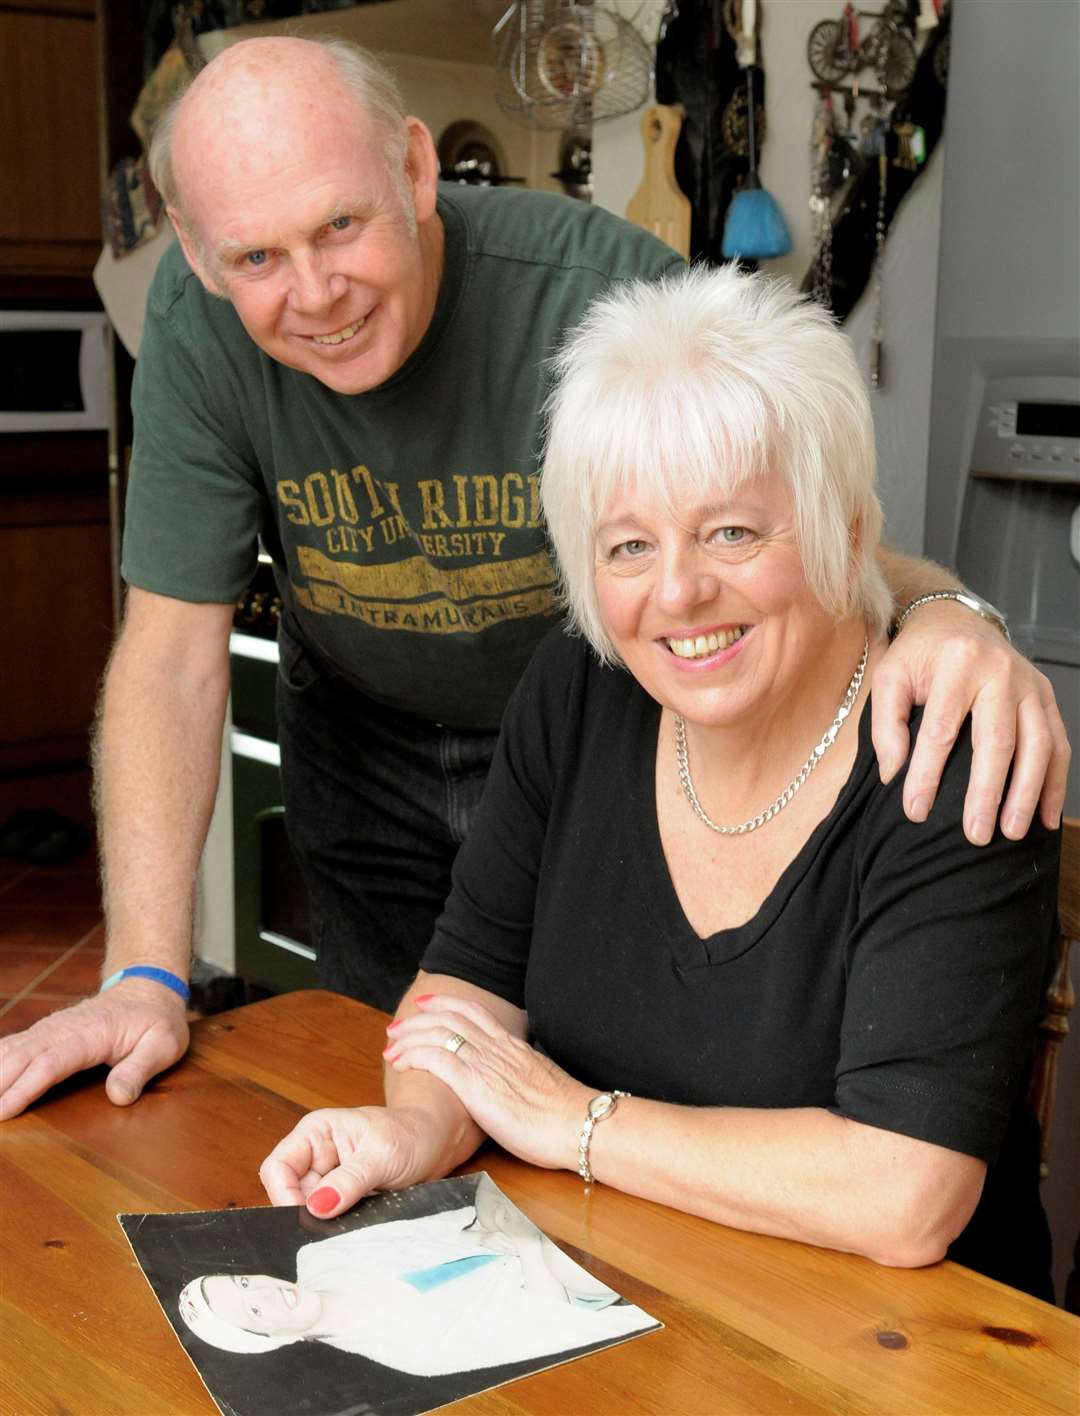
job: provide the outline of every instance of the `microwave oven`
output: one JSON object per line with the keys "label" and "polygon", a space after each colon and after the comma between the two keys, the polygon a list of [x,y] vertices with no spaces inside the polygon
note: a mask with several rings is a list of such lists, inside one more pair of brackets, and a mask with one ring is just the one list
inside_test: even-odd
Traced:
{"label": "microwave oven", "polygon": [[103,312],[83,311],[0,309],[0,433],[38,433],[108,429],[110,425],[110,349],[107,317]]}

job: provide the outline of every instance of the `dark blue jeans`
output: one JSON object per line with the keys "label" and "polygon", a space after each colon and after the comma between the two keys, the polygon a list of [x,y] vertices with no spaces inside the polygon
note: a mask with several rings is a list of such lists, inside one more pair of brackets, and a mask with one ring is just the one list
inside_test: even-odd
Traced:
{"label": "dark blue jeans", "polygon": [[327,673],[283,633],[277,699],[283,794],[287,832],[308,884],[320,985],[390,1011],[412,981],[450,887],[451,865],[475,815],[497,739],[496,733],[455,731],[380,705],[338,678]]}

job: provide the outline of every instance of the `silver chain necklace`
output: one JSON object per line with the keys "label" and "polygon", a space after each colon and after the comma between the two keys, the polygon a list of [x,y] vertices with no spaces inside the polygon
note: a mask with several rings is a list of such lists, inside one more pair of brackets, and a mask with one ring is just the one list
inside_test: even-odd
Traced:
{"label": "silver chain necklace", "polygon": [[724,835],[742,835],[756,830],[771,820],[791,802],[818,763],[834,742],[858,695],[867,665],[869,648],[868,640],[864,640],[864,648],[842,702],[832,722],[795,777],[768,808],[749,820],[734,826],[719,825],[712,820],[701,805],[692,780],[687,749],[685,721],[681,715],[675,715],[675,739],[679,778],[685,797],[698,818],[714,832]]}

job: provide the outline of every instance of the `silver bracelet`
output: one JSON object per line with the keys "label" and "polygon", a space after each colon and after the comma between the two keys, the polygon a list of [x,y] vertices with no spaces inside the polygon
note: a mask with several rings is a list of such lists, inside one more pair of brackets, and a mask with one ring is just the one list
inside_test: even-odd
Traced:
{"label": "silver bracelet", "polygon": [[587,1106],[585,1119],[578,1142],[578,1174],[587,1185],[595,1182],[589,1164],[589,1149],[593,1132],[598,1122],[612,1115],[617,1108],[618,1100],[630,1096],[629,1092],[618,1090],[602,1093],[591,1099]]}
{"label": "silver bracelet", "polygon": [[1011,643],[1011,637],[1004,616],[988,602],[966,591],[946,589],[920,595],[909,602],[893,622],[889,631],[889,639],[895,639],[909,615],[920,606],[936,601],[945,600],[952,600],[964,606],[999,629],[1007,642]]}

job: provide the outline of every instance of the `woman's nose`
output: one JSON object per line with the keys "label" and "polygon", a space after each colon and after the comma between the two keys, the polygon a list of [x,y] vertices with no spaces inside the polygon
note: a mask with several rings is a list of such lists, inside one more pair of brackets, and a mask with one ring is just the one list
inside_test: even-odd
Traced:
{"label": "woman's nose", "polygon": [[664,557],[660,565],[655,597],[662,609],[668,614],[682,616],[717,596],[718,580],[713,567],[703,563],[694,550]]}

